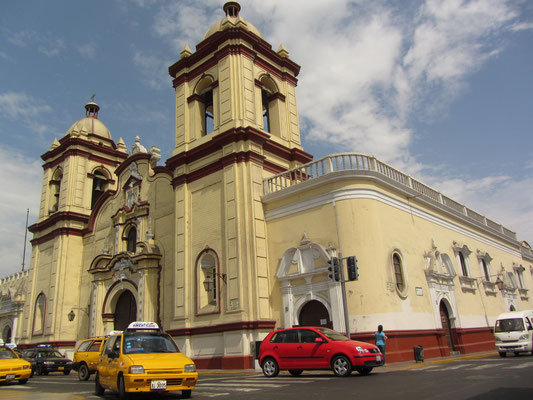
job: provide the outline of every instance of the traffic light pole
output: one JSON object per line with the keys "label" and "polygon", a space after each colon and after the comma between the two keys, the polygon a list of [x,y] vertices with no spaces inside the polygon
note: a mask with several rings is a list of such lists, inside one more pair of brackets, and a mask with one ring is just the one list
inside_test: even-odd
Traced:
{"label": "traffic light pole", "polygon": [[341,254],[343,253],[339,252],[339,261],[340,277],[341,287],[343,302],[343,306],[345,322],[345,326],[346,336],[350,339],[350,332],[349,317],[347,303],[346,288],[345,284],[344,267],[344,261]]}

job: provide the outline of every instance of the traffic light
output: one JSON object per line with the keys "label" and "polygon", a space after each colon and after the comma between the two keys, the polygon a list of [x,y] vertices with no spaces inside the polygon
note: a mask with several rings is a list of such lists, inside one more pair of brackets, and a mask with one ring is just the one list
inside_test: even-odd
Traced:
{"label": "traffic light", "polygon": [[348,280],[351,281],[358,280],[358,271],[357,260],[355,256],[351,256],[347,258],[347,266]]}
{"label": "traffic light", "polygon": [[330,272],[329,277],[330,279],[334,279],[336,281],[340,281],[340,277],[339,260],[337,257],[331,257],[331,259],[327,261],[328,265],[328,269]]}

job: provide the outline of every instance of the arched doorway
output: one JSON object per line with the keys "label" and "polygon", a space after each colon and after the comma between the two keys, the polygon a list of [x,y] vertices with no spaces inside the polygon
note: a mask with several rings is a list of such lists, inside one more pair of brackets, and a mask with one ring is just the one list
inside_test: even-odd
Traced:
{"label": "arched doorway", "polygon": [[8,324],[7,326],[5,326],[2,332],[2,338],[5,344],[6,343],[10,343],[12,342],[11,333],[11,328]]}
{"label": "arched doorway", "polygon": [[448,346],[449,347],[451,351],[456,351],[455,350],[452,333],[451,328],[450,320],[449,316],[448,309],[444,301],[440,301],[440,313],[442,326],[444,331]]}
{"label": "arched doorway", "polygon": [[332,322],[328,311],[326,307],[320,302],[316,300],[311,300],[304,305],[301,309],[298,320],[300,326],[323,326],[327,327],[332,328]]}
{"label": "arched doorway", "polygon": [[511,304],[509,311],[512,311],[510,312],[515,311],[516,311],[515,307],[512,305]]}
{"label": "arched doorway", "polygon": [[136,320],[137,310],[135,297],[129,290],[125,290],[118,298],[114,314],[114,330],[125,330],[130,323]]}

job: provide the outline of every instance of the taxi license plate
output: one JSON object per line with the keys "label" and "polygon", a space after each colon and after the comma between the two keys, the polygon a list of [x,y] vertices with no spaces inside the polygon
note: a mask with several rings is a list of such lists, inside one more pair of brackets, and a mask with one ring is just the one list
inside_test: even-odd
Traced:
{"label": "taxi license plate", "polygon": [[151,389],[154,390],[162,390],[166,389],[167,385],[167,384],[166,380],[152,380],[151,383]]}
{"label": "taxi license plate", "polygon": [[376,357],[376,361],[381,361],[382,360],[382,356],[381,355],[377,355]]}
{"label": "taxi license plate", "polygon": [[58,367],[58,370],[64,370],[64,367]]}
{"label": "taxi license plate", "polygon": [[6,380],[11,380],[15,379],[15,376],[17,375],[13,374],[9,374],[11,375],[6,375]]}

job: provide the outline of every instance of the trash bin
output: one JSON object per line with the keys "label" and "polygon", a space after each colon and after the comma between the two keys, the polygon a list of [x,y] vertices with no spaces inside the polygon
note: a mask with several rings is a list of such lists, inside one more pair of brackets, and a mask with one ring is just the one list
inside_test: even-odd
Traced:
{"label": "trash bin", "polygon": [[419,345],[415,346],[414,347],[414,358],[416,362],[420,361],[423,362],[424,360],[424,354],[423,347]]}

